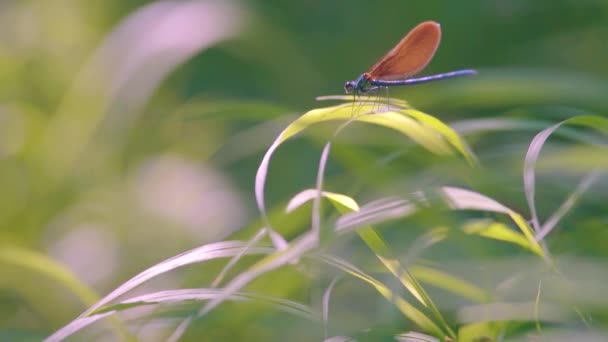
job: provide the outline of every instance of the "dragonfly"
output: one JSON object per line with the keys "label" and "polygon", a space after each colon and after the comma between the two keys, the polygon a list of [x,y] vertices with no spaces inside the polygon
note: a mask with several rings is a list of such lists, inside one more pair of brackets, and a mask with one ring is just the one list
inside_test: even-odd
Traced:
{"label": "dragonfly", "polygon": [[425,21],[415,27],[391,50],[374,65],[369,71],[362,74],[354,80],[345,82],[344,89],[346,93],[363,94],[376,90],[381,87],[404,86],[476,74],[474,69],[465,69],[416,78],[410,78],[426,67],[434,55],[439,45],[441,37],[441,27],[439,23],[432,21]]}

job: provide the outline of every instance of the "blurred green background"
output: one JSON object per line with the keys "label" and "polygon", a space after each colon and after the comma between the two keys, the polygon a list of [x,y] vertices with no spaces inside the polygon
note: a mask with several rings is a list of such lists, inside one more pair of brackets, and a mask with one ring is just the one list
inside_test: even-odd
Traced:
{"label": "blurred green background", "polygon": [[[328,105],[315,97],[343,93],[342,85],[366,70],[416,24],[427,19],[442,23],[443,37],[439,50],[424,75],[468,68],[478,69],[479,76],[392,90],[390,94],[450,124],[461,133],[484,167],[473,171],[460,159],[434,156],[383,129],[356,126],[335,143],[330,159],[324,187],[366,201],[389,195],[402,195],[439,185],[457,185],[483,193],[529,218],[521,174],[525,154],[533,135],[559,121],[582,113],[604,116],[608,107],[608,0],[345,1],[143,1],[7,0],[0,2],[0,249],[0,340],[39,340],[73,319],[95,301],[92,293],[76,294],[49,261],[56,261],[101,297],[150,265],[192,248],[225,239],[249,239],[261,225],[253,194],[255,172],[265,151],[289,121],[311,109]],[[607,183],[601,176],[545,240],[552,255],[566,258],[576,304],[600,331],[607,327],[608,309],[605,293],[608,230]],[[583,129],[567,129],[545,146],[547,158],[538,175],[536,199],[540,217],[546,220],[574,189],[588,171],[607,167],[603,152],[573,149],[581,142],[605,147],[605,138]],[[238,303],[226,305],[187,332],[185,339],[322,340],[322,328],[269,310],[246,314]],[[490,287],[530,265],[525,251],[497,242],[459,236],[427,257],[477,285]],[[314,186],[320,152],[329,135],[322,127],[281,147],[273,158],[267,181],[267,206],[278,213],[297,192]],[[367,324],[390,332],[416,330],[366,285],[345,285],[337,297],[336,322],[331,334],[354,334]],[[279,272],[268,283],[252,284],[250,288],[314,306],[320,304],[328,273],[309,265]],[[381,231],[401,256],[429,226],[457,226],[464,215],[429,213],[395,223]],[[224,264],[213,262],[167,273],[135,291],[207,286]],[[335,242],[335,250],[356,264],[373,267],[368,250],[352,239]],[[276,218],[275,228],[289,239],[308,227],[309,211]],[[144,320],[135,333],[141,340],[164,340],[176,321],[153,324]],[[452,317],[459,302],[439,291],[436,302]],[[105,325],[97,324],[83,340],[94,337],[113,340]],[[503,276],[475,273],[503,267]],[[533,299],[539,282],[530,282],[526,287]],[[508,119],[511,125],[479,119]]]}

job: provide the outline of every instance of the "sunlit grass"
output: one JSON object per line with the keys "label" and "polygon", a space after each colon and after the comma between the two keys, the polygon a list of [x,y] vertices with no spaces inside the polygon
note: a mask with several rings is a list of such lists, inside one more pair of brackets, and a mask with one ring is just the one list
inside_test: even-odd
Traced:
{"label": "sunlit grass", "polygon": [[[489,291],[478,286],[475,279],[468,279],[442,267],[442,260],[437,260],[433,266],[419,256],[434,259],[427,251],[440,244],[447,244],[455,233],[507,243],[522,251],[515,254],[538,258],[543,272],[554,279],[554,283],[568,283],[546,246],[537,242],[549,233],[550,228],[541,224],[535,210],[535,165],[544,142],[561,124],[542,131],[531,141],[524,169],[524,190],[533,214],[531,224],[520,214],[495,200],[473,190],[451,187],[447,184],[432,189],[422,188],[401,197],[381,197],[362,206],[350,195],[325,191],[325,165],[331,158],[331,140],[325,146],[318,168],[310,168],[310,173],[317,176],[316,189],[305,190],[293,196],[286,208],[288,215],[309,202],[313,203],[309,228],[301,230],[295,237],[287,239],[281,235],[282,228],[268,214],[264,194],[268,183],[273,181],[268,174],[274,152],[289,139],[317,124],[330,121],[344,122],[334,132],[334,137],[355,123],[378,125],[397,131],[424,148],[425,152],[452,158],[455,154],[472,170],[478,168],[477,158],[458,134],[438,119],[413,109],[400,100],[390,100],[392,107],[367,100],[316,109],[301,116],[286,127],[277,137],[260,164],[256,179],[256,198],[264,224],[250,241],[226,241],[201,247],[174,257],[152,267],[125,283],[85,312],[77,319],[50,337],[49,341],[60,340],[106,316],[143,305],[164,305],[201,301],[200,307],[181,321],[168,339],[177,340],[207,317],[226,301],[243,301],[246,287],[257,281],[271,281],[273,273],[282,268],[295,268],[304,263],[332,269],[334,280],[324,296],[323,315],[320,310],[286,298],[250,293],[258,302],[279,303],[276,309],[293,312],[298,305],[308,318],[324,316],[322,320],[316,319],[328,339],[332,330],[330,322],[342,318],[331,316],[332,293],[338,291],[334,285],[359,280],[369,285],[409,322],[410,339],[474,341],[485,338],[495,339],[500,336],[519,335],[526,332],[520,323],[530,321],[533,333],[543,333],[543,324],[565,324],[572,319],[586,321],[575,299],[560,303],[552,299],[545,302],[538,279],[538,290],[532,298],[501,294],[498,288]],[[211,288],[172,290],[128,298],[131,290],[158,276],[189,264],[205,262],[217,258],[231,258],[213,282]],[[421,210],[443,216],[447,210],[466,211],[466,216],[450,218],[446,226],[429,225],[427,233],[417,239],[416,252],[403,261],[400,256],[407,254],[408,250],[394,245],[377,226],[394,222],[407,226],[408,218]],[[382,266],[373,271],[392,275],[378,278],[348,260],[332,254],[332,245],[353,234],[357,234]],[[459,307],[444,310],[427,288],[443,289],[461,302]],[[607,128],[606,120],[595,115],[570,119],[562,124],[579,124],[603,131]],[[264,254],[254,262],[242,264],[245,256]],[[334,210],[322,209],[324,199],[333,204]],[[501,278],[518,278],[516,274],[504,274]],[[561,218],[572,207],[561,208]],[[400,284],[401,290],[395,292],[394,281]],[[371,325],[360,330],[375,329]],[[541,276],[532,271],[533,278]],[[475,263],[482,265],[486,262],[482,260]],[[483,239],[471,243],[483,243]]]}
{"label": "sunlit grass", "polygon": [[[0,288],[0,341],[74,340],[179,341],[269,340],[338,341],[608,341],[607,257],[607,135],[608,83],[605,79],[605,3],[553,2],[551,12],[536,2],[490,6],[481,1],[442,3],[444,41],[428,73],[460,67],[477,68],[478,76],[400,88],[356,98],[344,95],[315,97],[320,93],[340,91],[345,75],[357,74],[412,16],[438,16],[436,5],[400,1],[384,4],[353,0],[345,12],[328,3],[314,8],[306,2],[268,4],[205,0],[135,3],[112,0],[101,2],[7,2],[0,5]],[[469,21],[471,10],[484,12]]]}

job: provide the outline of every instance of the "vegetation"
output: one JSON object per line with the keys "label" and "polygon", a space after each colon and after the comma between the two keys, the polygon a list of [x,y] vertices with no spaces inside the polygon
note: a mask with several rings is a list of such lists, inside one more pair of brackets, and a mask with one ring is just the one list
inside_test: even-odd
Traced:
{"label": "vegetation", "polygon": [[[147,341],[287,340],[304,341],[602,341],[608,339],[608,303],[605,299],[608,213],[606,203],[608,76],[605,66],[608,5],[598,2],[388,2],[351,1],[346,5],[270,1],[247,4],[227,1],[87,2],[60,0],[52,2],[11,2],[0,5],[0,78],[0,260],[0,341],[106,340]],[[475,67],[477,76],[393,89],[368,96],[319,95],[340,93],[343,81],[359,74],[415,24],[428,18],[442,22],[443,42],[425,74]]]}

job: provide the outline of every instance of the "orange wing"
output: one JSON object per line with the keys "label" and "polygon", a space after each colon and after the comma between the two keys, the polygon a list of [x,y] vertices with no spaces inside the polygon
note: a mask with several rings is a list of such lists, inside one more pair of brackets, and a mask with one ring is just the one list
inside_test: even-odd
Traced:
{"label": "orange wing", "polygon": [[374,65],[368,73],[372,79],[387,80],[403,79],[411,76],[419,72],[429,63],[438,47],[441,37],[441,29],[439,23],[431,21],[426,21],[421,23],[413,29],[390,51],[379,61]]}

